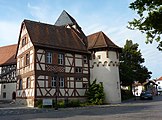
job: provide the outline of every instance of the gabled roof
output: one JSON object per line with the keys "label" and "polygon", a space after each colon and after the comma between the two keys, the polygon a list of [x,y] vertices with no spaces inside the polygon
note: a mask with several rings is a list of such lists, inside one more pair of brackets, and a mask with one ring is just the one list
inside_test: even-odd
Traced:
{"label": "gabled roof", "polygon": [[70,15],[64,10],[63,11],[55,23],[56,26],[63,26],[71,24],[77,24],[77,23],[74,18]]}
{"label": "gabled roof", "polygon": [[72,51],[81,52],[87,53],[88,51],[86,47],[83,43],[81,39],[76,33],[73,29],[66,28],[65,26],[58,26],[42,23],[28,20],[24,20],[23,24],[25,25],[32,43],[33,43],[34,46],[39,46],[53,48],[59,49]]}
{"label": "gabled roof", "polygon": [[112,42],[102,31],[95,33],[87,36],[88,40],[88,47],[89,51],[90,49],[103,48],[107,48],[120,49],[120,47],[119,47]]}
{"label": "gabled roof", "polygon": [[15,56],[16,52],[17,44],[13,44],[15,45],[12,45],[0,47],[0,66],[9,65],[16,64],[16,61]]}

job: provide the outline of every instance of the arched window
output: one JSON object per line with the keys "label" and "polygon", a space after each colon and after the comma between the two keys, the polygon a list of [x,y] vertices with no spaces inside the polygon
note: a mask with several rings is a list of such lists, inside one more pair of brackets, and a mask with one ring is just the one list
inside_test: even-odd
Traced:
{"label": "arched window", "polygon": [[31,88],[31,81],[30,77],[28,77],[26,83],[26,88]]}

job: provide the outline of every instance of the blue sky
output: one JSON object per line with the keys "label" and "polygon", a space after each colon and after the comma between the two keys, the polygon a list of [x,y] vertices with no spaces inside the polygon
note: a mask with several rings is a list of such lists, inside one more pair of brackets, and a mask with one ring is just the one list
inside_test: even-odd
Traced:
{"label": "blue sky", "polygon": [[56,20],[64,9],[71,15],[75,18],[78,23],[82,28],[86,35],[88,35],[95,32],[102,31],[116,44],[121,47],[123,47],[127,39],[131,39],[134,43],[138,43],[143,56],[146,59],[144,64],[149,70],[153,72],[152,79],[162,77],[162,71],[160,70],[162,67],[162,52],[160,52],[156,49],[157,43],[150,44],[146,45],[145,42],[145,35],[144,35],[137,31],[132,31],[126,28],[128,21],[130,21],[137,16],[134,11],[130,10],[128,7],[130,2],[134,0],[100,0],[102,1],[96,0],[0,0],[0,46],[8,45],[17,43],[21,23],[24,19],[28,19],[36,21],[45,22],[45,23],[54,24]]}

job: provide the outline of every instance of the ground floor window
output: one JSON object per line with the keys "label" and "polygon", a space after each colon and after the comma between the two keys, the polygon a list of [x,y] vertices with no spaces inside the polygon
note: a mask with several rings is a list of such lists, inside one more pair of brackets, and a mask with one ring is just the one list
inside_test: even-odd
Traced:
{"label": "ground floor window", "polygon": [[6,92],[3,92],[3,98],[6,98]]}

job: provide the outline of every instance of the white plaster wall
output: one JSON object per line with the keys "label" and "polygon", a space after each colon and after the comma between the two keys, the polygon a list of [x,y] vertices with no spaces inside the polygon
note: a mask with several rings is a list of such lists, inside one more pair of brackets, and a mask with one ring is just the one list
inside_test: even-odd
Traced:
{"label": "white plaster wall", "polygon": [[[105,102],[108,103],[120,103],[121,101],[121,93],[120,88],[119,71],[118,66],[115,64],[114,67],[111,63],[110,67],[107,63],[105,66],[103,66],[105,61],[107,61],[108,64],[111,60],[114,64],[115,62],[118,63],[119,61],[116,56],[116,52],[110,51],[109,52],[109,58],[106,57],[106,51],[95,52],[96,57],[96,59],[91,61],[93,66],[93,68],[91,70],[90,78],[91,82],[97,79],[97,82],[103,82],[104,89],[105,95]],[[97,56],[100,55],[101,55],[101,59],[98,59]]]}
{"label": "white plaster wall", "polygon": [[75,59],[75,65],[79,67],[82,67],[82,59]]}
{"label": "white plaster wall", "polygon": [[161,80],[157,80],[156,83],[158,86],[157,87],[157,91],[162,92],[162,81]]}
{"label": "white plaster wall", "polygon": [[[12,93],[15,92],[16,92],[16,83],[7,83],[5,84],[1,84],[1,89],[0,100],[12,100]],[[7,93],[6,94],[6,98],[3,98],[3,92]],[[5,85],[5,87],[6,85],[5,90],[3,86]]]}

